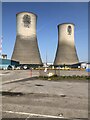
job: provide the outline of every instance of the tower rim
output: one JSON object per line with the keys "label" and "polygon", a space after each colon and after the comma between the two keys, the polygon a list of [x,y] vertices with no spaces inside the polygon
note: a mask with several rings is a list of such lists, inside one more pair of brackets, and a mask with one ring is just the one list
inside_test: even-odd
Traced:
{"label": "tower rim", "polygon": [[75,26],[75,24],[74,23],[66,22],[67,23],[63,23],[56,25],[58,26],[68,24],[66,25],[70,24]]}
{"label": "tower rim", "polygon": [[25,13],[29,13],[35,15],[37,18],[37,14],[36,14],[32,12],[27,11],[24,11],[16,13],[16,17],[18,14]]}

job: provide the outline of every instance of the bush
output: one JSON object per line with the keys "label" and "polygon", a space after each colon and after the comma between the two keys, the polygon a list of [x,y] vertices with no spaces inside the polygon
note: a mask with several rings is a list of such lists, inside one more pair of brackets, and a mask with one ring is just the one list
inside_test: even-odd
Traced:
{"label": "bush", "polygon": [[55,77],[59,77],[57,76],[59,75],[55,74],[51,76],[51,78]]}

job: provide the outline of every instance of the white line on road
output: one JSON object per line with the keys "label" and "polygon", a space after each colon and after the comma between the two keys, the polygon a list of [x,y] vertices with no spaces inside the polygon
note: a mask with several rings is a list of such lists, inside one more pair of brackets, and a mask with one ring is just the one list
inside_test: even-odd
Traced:
{"label": "white line on road", "polygon": [[20,78],[18,79],[11,80],[7,81],[5,81],[1,84],[8,84],[8,83],[20,81],[24,79],[28,79],[26,78]]}
{"label": "white line on road", "polygon": [[13,113],[11,114],[15,113],[14,114],[27,115],[31,116],[42,117],[55,118],[65,118],[62,116],[56,116],[48,115],[36,114],[32,113],[20,112],[8,111],[4,111],[2,112],[9,113]]}
{"label": "white line on road", "polygon": [[5,75],[7,74],[2,74],[4,73],[0,74],[0,76]]}

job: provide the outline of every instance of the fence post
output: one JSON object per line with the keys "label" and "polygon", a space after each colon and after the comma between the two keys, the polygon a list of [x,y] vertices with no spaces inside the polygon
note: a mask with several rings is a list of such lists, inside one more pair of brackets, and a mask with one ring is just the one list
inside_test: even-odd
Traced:
{"label": "fence post", "polygon": [[30,77],[32,77],[32,69],[30,69]]}

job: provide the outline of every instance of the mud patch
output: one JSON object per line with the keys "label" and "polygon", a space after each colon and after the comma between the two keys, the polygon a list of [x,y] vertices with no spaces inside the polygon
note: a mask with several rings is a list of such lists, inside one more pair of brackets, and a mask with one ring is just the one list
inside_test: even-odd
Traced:
{"label": "mud patch", "polygon": [[24,94],[20,92],[13,92],[4,91],[0,92],[0,94],[3,96],[23,96]]}
{"label": "mud patch", "polygon": [[39,84],[35,84],[35,86],[43,86],[45,85]]}

